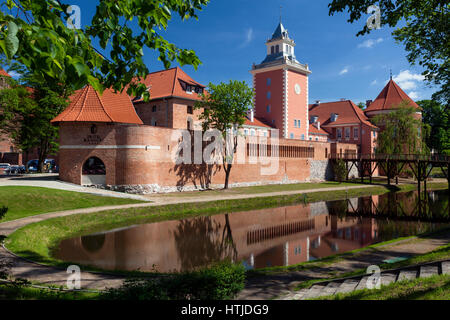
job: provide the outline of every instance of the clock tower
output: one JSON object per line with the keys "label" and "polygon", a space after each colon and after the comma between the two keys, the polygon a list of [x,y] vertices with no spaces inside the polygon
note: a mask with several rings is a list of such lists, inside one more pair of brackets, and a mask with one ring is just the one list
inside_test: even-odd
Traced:
{"label": "clock tower", "polygon": [[309,119],[308,118],[308,77],[311,72],[307,64],[302,64],[298,62],[295,56],[295,42],[289,37],[288,32],[284,27],[280,22],[272,36],[266,43],[267,49],[267,54],[265,59],[258,65],[253,64],[252,69],[250,72],[253,76],[253,87],[255,91],[255,116],[265,119],[272,126],[280,130],[280,138],[308,140]]}

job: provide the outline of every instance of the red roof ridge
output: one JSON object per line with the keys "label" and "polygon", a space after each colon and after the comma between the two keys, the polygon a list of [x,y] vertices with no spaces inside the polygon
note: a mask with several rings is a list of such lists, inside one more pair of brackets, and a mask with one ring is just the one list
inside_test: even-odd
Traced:
{"label": "red roof ridge", "polygon": [[175,70],[174,80],[173,80],[171,93],[172,93],[173,96],[175,93],[175,85],[178,78],[178,67],[176,67]]}
{"label": "red roof ridge", "polygon": [[[111,116],[105,107],[105,106],[103,102],[101,98],[100,100],[99,93],[97,91],[92,88],[94,91],[94,93],[99,101],[106,115],[110,118],[111,122],[114,122],[113,118]],[[128,94],[127,96],[129,97]],[[131,100],[130,101],[131,103]]]}

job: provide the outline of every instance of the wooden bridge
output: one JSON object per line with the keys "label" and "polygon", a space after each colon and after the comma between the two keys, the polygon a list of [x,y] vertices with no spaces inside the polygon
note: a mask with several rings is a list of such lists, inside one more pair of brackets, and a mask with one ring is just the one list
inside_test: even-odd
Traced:
{"label": "wooden bridge", "polygon": [[398,185],[398,178],[404,169],[409,168],[412,172],[418,183],[418,189],[420,193],[421,183],[423,181],[425,190],[427,180],[430,175],[433,168],[440,168],[450,184],[450,178],[449,174],[450,164],[450,156],[437,154],[429,155],[405,154],[390,155],[384,154],[358,154],[347,153],[343,154],[330,154],[329,157],[335,163],[339,160],[345,161],[346,171],[346,180],[348,180],[351,170],[356,166],[362,183],[367,176],[372,184],[372,178],[374,173],[377,168],[382,170],[387,177],[387,182],[389,186],[392,179],[396,179]]}

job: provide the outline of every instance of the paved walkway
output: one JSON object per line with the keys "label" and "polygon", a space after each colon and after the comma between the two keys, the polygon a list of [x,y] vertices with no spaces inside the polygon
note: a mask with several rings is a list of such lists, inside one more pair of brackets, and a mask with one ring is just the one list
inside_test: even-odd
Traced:
{"label": "paved walkway", "polygon": [[381,265],[386,260],[398,258],[411,257],[433,251],[439,247],[450,243],[450,231],[431,238],[413,238],[362,251],[331,264],[304,270],[279,274],[254,277],[247,280],[245,289],[241,291],[237,299],[249,300],[258,299],[270,299],[287,295],[294,295],[297,293],[293,289],[300,283],[307,280],[322,279],[337,277],[356,270],[365,269],[371,265]]}
{"label": "paved walkway", "polygon": [[58,180],[59,174],[43,173],[45,174],[28,174],[17,176],[6,176],[4,175],[0,176],[0,186],[29,186],[50,188],[62,190],[79,192],[92,194],[96,195],[123,198],[127,198],[145,201],[149,201],[148,198],[143,196],[118,192],[102,189],[86,187]]}
{"label": "paved walkway", "polygon": [[[300,300],[313,299],[326,296],[332,296],[338,294],[346,294],[358,290],[369,288],[371,283],[373,289],[376,286],[388,285],[394,282],[409,280],[413,280],[417,278],[426,278],[435,275],[450,275],[450,259],[442,261],[411,266],[394,270],[380,272],[379,276],[372,275],[365,275],[326,282],[317,283],[309,288],[302,289],[298,291],[289,294],[281,298],[281,300]],[[370,277],[372,281],[369,280]]]}
{"label": "paved walkway", "polygon": [[[274,276],[268,276],[260,278],[253,278],[249,280],[244,291],[239,295],[239,299],[267,299],[279,296],[290,292],[290,288],[300,281],[316,278],[329,278],[331,272],[344,273],[356,269],[363,268],[369,264],[380,263],[384,259],[411,254],[420,254],[425,253],[450,242],[450,234],[444,239],[425,239],[413,245],[407,244],[390,245],[385,251],[379,251],[356,255],[353,259],[348,259],[326,267]],[[202,202],[221,200],[240,199],[309,193],[314,192],[332,191],[350,189],[367,188],[363,185],[361,186],[333,187],[329,188],[262,193],[247,195],[225,194],[197,197],[199,196],[167,197],[152,197],[153,202],[72,210],[48,213],[7,222],[0,224],[0,235],[8,235],[20,228],[29,224],[52,218],[76,214],[83,214],[115,209],[123,209],[141,207],[148,207],[168,204]],[[0,259],[8,260],[12,264],[11,272],[12,276],[51,285],[65,285],[67,278],[67,274],[65,270],[42,265],[16,257],[3,248],[0,248]],[[107,287],[118,287],[124,279],[123,277],[101,273],[82,272],[81,280],[83,289],[103,289]],[[72,185],[57,181],[54,177],[50,177],[47,183],[42,180],[29,179],[29,180],[0,179],[0,185],[30,185],[52,187],[68,190],[79,191]],[[85,188],[96,192],[103,192],[107,190]],[[118,192],[107,192],[110,197]]]}

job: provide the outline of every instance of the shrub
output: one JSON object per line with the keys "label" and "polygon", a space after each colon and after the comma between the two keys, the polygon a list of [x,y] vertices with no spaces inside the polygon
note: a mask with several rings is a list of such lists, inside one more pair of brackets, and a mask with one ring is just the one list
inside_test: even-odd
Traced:
{"label": "shrub", "polygon": [[346,179],[347,171],[345,163],[342,159],[337,159],[333,166],[333,168],[335,181],[341,182],[345,180]]}
{"label": "shrub", "polygon": [[177,273],[173,275],[158,277],[160,278],[126,280],[124,284],[119,288],[115,289],[110,289],[100,297],[103,299],[112,300],[218,300],[229,299],[234,297],[239,291],[243,289],[245,280],[245,269],[242,265],[238,265],[227,262],[223,262],[214,265],[211,267],[189,272]]}

